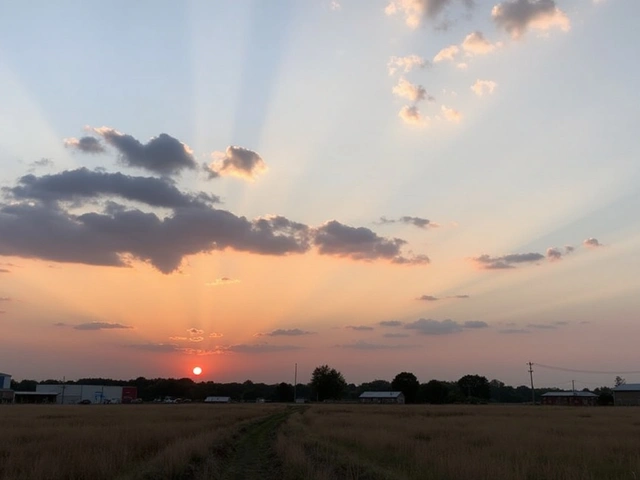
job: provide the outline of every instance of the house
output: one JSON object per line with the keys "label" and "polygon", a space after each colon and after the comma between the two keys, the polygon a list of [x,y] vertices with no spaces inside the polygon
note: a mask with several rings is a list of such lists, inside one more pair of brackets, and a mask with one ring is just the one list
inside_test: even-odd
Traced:
{"label": "house", "polygon": [[618,386],[613,389],[614,405],[619,406],[636,406],[640,405],[640,384],[623,384]]}
{"label": "house", "polygon": [[231,402],[231,398],[227,396],[210,396],[205,398],[204,402],[207,403],[229,403]]}
{"label": "house", "polygon": [[368,391],[363,393],[358,397],[361,403],[389,404],[405,404],[405,398],[403,393],[399,391],[391,392],[384,392]]}
{"label": "house", "polygon": [[589,392],[579,391],[563,391],[559,392],[549,392],[542,395],[542,405],[575,406],[593,406],[597,404],[598,395]]}

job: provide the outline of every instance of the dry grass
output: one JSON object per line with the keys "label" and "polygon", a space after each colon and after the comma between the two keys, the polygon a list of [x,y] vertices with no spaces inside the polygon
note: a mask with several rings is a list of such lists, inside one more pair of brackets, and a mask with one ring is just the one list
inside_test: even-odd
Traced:
{"label": "dry grass", "polygon": [[334,478],[362,479],[479,480],[507,479],[512,480],[604,480],[640,478],[640,429],[639,410],[631,408],[583,408],[504,406],[327,406],[317,405],[302,414],[293,415],[279,432],[276,448],[285,465],[285,478],[329,479]]}
{"label": "dry grass", "polygon": [[36,480],[169,479],[190,477],[189,471],[193,465],[202,462],[211,473],[217,468],[211,461],[224,457],[223,449],[229,444],[242,423],[280,411],[284,407],[269,405],[132,405],[78,406],[39,406],[16,405],[0,407],[0,480]]}

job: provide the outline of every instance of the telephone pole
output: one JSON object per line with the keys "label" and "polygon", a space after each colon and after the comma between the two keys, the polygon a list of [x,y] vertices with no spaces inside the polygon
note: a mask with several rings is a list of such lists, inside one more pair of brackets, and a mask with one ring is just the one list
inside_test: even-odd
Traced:
{"label": "telephone pole", "polygon": [[533,378],[533,367],[532,369],[533,364],[532,362],[528,362],[529,367],[530,379],[531,383],[532,399],[532,404],[535,405],[535,394]]}
{"label": "telephone pole", "polygon": [[294,376],[294,403],[296,403],[297,397],[297,391],[296,393],[297,386],[297,363],[295,363]]}

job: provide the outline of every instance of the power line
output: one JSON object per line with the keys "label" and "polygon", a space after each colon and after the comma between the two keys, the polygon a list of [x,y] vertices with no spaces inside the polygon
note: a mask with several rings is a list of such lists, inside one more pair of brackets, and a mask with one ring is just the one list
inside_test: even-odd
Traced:
{"label": "power line", "polygon": [[572,369],[561,367],[545,365],[537,363],[534,363],[537,367],[546,368],[546,369],[576,373],[595,374],[619,375],[622,374],[640,374],[640,371],[592,371],[586,370]]}

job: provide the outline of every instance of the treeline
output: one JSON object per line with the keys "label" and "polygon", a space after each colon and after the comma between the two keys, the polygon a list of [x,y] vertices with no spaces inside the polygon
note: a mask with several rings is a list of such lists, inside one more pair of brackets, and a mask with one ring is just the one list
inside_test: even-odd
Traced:
{"label": "treeline", "polygon": [[[299,383],[295,389],[295,397],[314,401],[356,401],[364,391],[402,391],[407,403],[449,404],[454,403],[527,403],[532,401],[531,388],[523,385],[517,387],[509,386],[498,380],[491,380],[479,375],[466,375],[455,381],[431,380],[422,384],[411,372],[400,372],[392,381],[376,380],[359,384],[347,383],[341,373],[323,364],[315,369],[308,384]],[[259,398],[275,402],[290,402],[294,400],[294,385],[284,382],[276,384],[255,383],[249,380],[239,383],[196,382],[189,378],[158,378],[150,379],[140,377],[130,380],[118,380],[107,378],[82,378],[75,381],[66,381],[67,386],[74,384],[137,387],[138,397],[146,401],[168,397],[189,399],[200,402],[209,396],[227,396],[237,402],[254,402]],[[40,382],[33,380],[12,381],[11,389],[18,391],[36,391],[36,384],[63,384],[58,380],[47,380]],[[593,390],[600,396],[599,400],[601,404],[613,403],[612,391],[606,387]],[[544,393],[560,390],[556,388],[535,388],[535,398],[538,403]]]}

